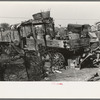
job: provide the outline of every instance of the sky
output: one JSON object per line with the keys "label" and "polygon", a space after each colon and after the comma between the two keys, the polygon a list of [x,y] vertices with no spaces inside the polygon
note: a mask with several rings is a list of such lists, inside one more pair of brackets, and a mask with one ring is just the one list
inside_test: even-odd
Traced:
{"label": "sky", "polygon": [[14,2],[8,1],[10,2],[4,1],[6,2],[0,1],[0,23],[4,23],[5,22],[10,24],[14,24],[19,23],[22,21],[29,20],[27,19],[32,19],[32,15],[35,13],[39,13],[38,12],[50,10],[51,12],[51,17],[53,17],[55,22],[55,26],[59,26],[60,25],[64,27],[66,27],[68,23],[77,24],[94,24],[96,22],[100,21],[100,2],[39,2],[41,1],[37,2],[30,2],[32,1],[28,2],[29,1],[25,2],[26,1],[22,2],[18,1]]}

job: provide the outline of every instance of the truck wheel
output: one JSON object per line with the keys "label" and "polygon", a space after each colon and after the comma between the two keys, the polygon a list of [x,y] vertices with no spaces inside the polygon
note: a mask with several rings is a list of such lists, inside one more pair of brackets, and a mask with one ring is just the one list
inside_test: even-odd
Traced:
{"label": "truck wheel", "polygon": [[65,60],[64,56],[60,53],[59,52],[55,52],[52,56],[52,70],[58,70],[62,68],[64,68]]}

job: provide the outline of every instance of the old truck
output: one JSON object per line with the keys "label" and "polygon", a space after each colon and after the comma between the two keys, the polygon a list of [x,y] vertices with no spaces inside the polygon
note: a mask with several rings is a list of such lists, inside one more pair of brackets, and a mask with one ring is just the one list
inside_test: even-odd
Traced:
{"label": "old truck", "polygon": [[21,39],[22,41],[20,45],[23,45],[23,47],[28,49],[31,50],[37,50],[37,51],[41,57],[41,59],[47,64],[45,65],[50,67],[48,68],[52,71],[58,69],[65,68],[66,63],[67,65],[67,60],[70,59],[72,59],[73,55],[78,57],[83,54],[83,53],[89,46],[89,38],[87,34],[87,30],[89,25],[85,25],[71,24],[68,25],[64,40],[59,38],[61,37],[58,37],[56,31],[55,33],[55,28],[53,19],[54,18],[50,17],[50,12],[48,11],[46,12],[42,12],[35,14],[33,14],[33,19],[26,21],[22,22],[20,25],[20,29],[19,31],[22,38]]}

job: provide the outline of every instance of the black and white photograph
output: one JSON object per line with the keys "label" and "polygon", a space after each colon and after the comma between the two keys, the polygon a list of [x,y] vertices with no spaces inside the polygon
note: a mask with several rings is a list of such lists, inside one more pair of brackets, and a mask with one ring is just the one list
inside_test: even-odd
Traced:
{"label": "black and white photograph", "polygon": [[[74,82],[78,81],[85,82],[93,82],[100,81],[100,11],[99,13],[100,7],[100,2],[63,2],[21,2],[0,2],[0,81],[13,81],[17,82],[28,81],[36,82],[34,81],[43,82],[54,82],[52,81],[61,82],[61,81],[68,82]],[[60,82],[59,85],[63,85]]]}

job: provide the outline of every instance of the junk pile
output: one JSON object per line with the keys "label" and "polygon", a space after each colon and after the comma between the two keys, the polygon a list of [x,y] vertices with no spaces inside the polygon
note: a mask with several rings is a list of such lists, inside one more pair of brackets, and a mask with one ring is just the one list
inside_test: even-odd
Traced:
{"label": "junk pile", "polygon": [[15,43],[9,43],[9,45],[6,45],[6,43],[3,43],[3,45],[1,45],[1,49],[0,52],[1,50],[0,61],[0,81],[28,81],[26,80],[33,81],[31,80],[37,81],[41,80],[46,75],[44,69],[43,70],[43,65],[36,52],[24,50],[20,48],[15,45],[13,44]]}
{"label": "junk pile", "polygon": [[[88,27],[90,27],[90,26],[86,24],[82,25],[74,24],[68,24],[68,26],[65,31],[62,27],[61,32],[62,33],[66,34],[65,35],[64,37],[60,35],[60,34],[59,30],[56,36],[55,32],[54,21],[52,17],[50,17],[50,11],[45,11],[47,12],[43,12],[37,13],[32,15],[33,19],[26,21],[23,22],[19,24],[12,28],[10,34],[6,35],[7,36],[7,40],[11,40],[9,41],[1,41],[0,44],[0,70],[1,78],[0,80],[33,80],[37,81],[40,80],[46,76],[49,72],[49,71],[53,72],[62,73],[59,69],[66,69],[65,65],[68,60],[68,65],[74,68],[76,67],[81,69],[85,66],[90,64],[90,66],[97,65],[100,61],[100,49],[99,47],[93,50],[89,49],[90,45],[90,39],[88,36]],[[16,38],[16,36],[19,42],[14,41]]]}
{"label": "junk pile", "polygon": [[80,58],[80,65],[79,63],[80,68],[83,68],[87,66],[88,67],[97,66],[100,62],[100,47],[98,45],[98,47],[92,50],[91,49],[83,54]]}
{"label": "junk pile", "polygon": [[100,75],[97,73],[94,74],[94,75],[90,77],[87,81],[100,81]]}

